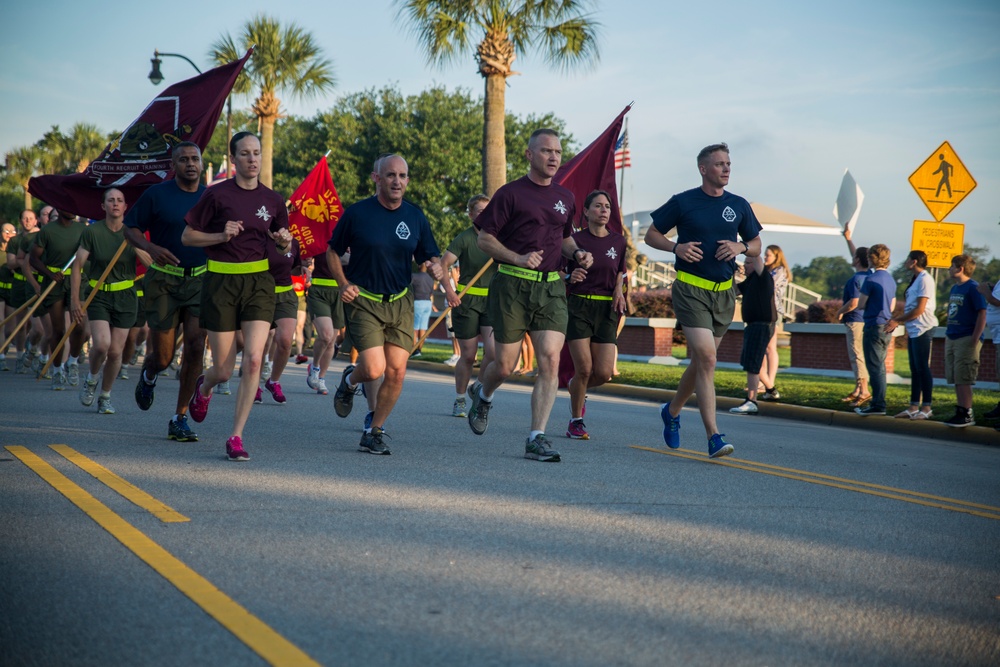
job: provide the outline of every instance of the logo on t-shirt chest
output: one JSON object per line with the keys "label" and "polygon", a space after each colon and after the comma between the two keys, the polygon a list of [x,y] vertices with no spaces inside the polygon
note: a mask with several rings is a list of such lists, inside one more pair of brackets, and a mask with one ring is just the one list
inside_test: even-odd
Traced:
{"label": "logo on t-shirt chest", "polygon": [[568,209],[566,205],[560,200],[554,204],[553,208],[561,215],[565,215]]}
{"label": "logo on t-shirt chest", "polygon": [[402,240],[406,240],[410,237],[411,233],[408,227],[405,222],[401,221],[397,226],[395,230],[395,234]]}
{"label": "logo on t-shirt chest", "polygon": [[618,255],[614,247],[610,247],[606,253],[606,256],[612,259],[612,260],[616,259]]}
{"label": "logo on t-shirt chest", "polygon": [[260,218],[264,221],[268,223],[272,216],[267,210],[266,207],[262,205],[256,213],[256,216]]}
{"label": "logo on t-shirt chest", "polygon": [[726,206],[722,213],[722,218],[727,222],[731,223],[736,219],[737,215],[735,211],[729,206]]}

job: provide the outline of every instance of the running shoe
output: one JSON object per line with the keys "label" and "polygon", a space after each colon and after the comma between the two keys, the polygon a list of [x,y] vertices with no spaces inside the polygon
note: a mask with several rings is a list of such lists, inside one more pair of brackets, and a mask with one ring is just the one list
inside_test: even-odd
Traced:
{"label": "running shoe", "polygon": [[111,403],[110,396],[105,397],[100,395],[98,398],[98,414],[115,414],[116,410]]}
{"label": "running shoe", "polygon": [[301,354],[295,356],[295,364],[300,365],[307,362],[309,358],[305,355]]}
{"label": "running shoe", "polygon": [[97,381],[96,378],[93,380],[85,380],[81,388],[79,397],[82,405],[89,407],[93,405],[95,398],[97,386]]}
{"label": "running shoe", "polygon": [[975,425],[975,423],[972,410],[965,411],[960,408],[956,408],[956,413],[950,418],[943,422],[947,426],[957,428],[962,428]]}
{"label": "running shoe", "polygon": [[141,410],[146,411],[153,405],[154,396],[155,382],[152,384],[147,383],[144,378],[144,371],[140,369],[140,375],[137,382],[134,394],[136,403]]}
{"label": "running shoe", "polygon": [[983,414],[983,417],[987,420],[996,420],[1000,419],[1000,403],[999,401],[994,409]]}
{"label": "running shoe", "polygon": [[383,437],[388,437],[382,428],[378,427],[372,427],[370,432],[363,433],[359,446],[359,451],[377,455],[390,455],[391,451],[383,442]]}
{"label": "running shoe", "polygon": [[283,392],[279,382],[275,381],[273,382],[269,379],[265,382],[264,387],[270,394],[275,402],[279,404],[285,404],[287,400]]}
{"label": "running shoe", "polygon": [[69,384],[64,371],[60,369],[56,371],[52,374],[51,389],[54,391],[62,391],[66,389]]}
{"label": "running shoe", "polygon": [[357,388],[353,389],[349,387],[347,379],[356,366],[348,365],[344,370],[336,391],[334,399],[334,406],[337,415],[342,418],[346,418],[352,410],[354,397],[357,392]]}
{"label": "running shoe", "polygon": [[39,355],[32,354],[30,358],[30,368],[33,373],[37,376],[42,367],[45,364]]}
{"label": "running shoe", "polygon": [[758,407],[755,401],[747,399],[744,403],[739,406],[730,409],[729,412],[733,414],[744,415],[758,415]]}
{"label": "running shoe", "polygon": [[770,401],[776,401],[780,400],[781,396],[776,388],[772,388],[771,390],[765,392],[759,396],[759,400]]}
{"label": "running shoe", "polygon": [[247,461],[251,458],[243,446],[242,440],[240,436],[232,436],[227,440],[226,447],[227,456],[229,461],[240,462]]}
{"label": "running shoe", "polygon": [[9,360],[4,356],[4,357],[0,363],[0,372],[9,372],[12,370],[9,364]]}
{"label": "running shoe", "polygon": [[561,462],[560,454],[555,450],[551,448],[551,443],[547,439],[543,433],[534,436],[536,437],[530,440],[526,439],[524,457],[528,459],[537,460],[543,462]]}
{"label": "running shoe", "polygon": [[422,352],[421,350],[417,350],[410,354],[411,358],[418,358],[422,357]]}
{"label": "running shoe", "polygon": [[732,454],[734,451],[734,447],[723,438],[725,438],[724,434],[713,434],[709,440],[708,445],[708,453],[710,458],[720,458]]}
{"label": "running shoe", "polygon": [[325,378],[317,378],[316,383],[316,390],[317,394],[325,396],[329,394],[328,388],[325,382]]}
{"label": "running shoe", "polygon": [[453,408],[452,416],[457,418],[466,417],[467,415],[467,404],[465,398],[459,398],[454,401]]}
{"label": "running shoe", "polygon": [[30,362],[26,362],[27,351],[16,357],[15,362],[15,374],[25,374],[30,366]]}
{"label": "running shoe", "polygon": [[476,382],[468,388],[468,393],[472,401],[467,417],[471,430],[477,435],[483,435],[488,427],[489,412],[492,406],[492,401],[486,401],[482,399],[480,393],[481,383]]}
{"label": "running shoe", "polygon": [[461,356],[454,354],[446,360],[444,364],[452,367],[456,366]]}
{"label": "running shoe", "polygon": [[190,429],[186,415],[179,415],[179,420],[170,419],[168,423],[168,439],[180,442],[198,442],[198,435]]}
{"label": "running shoe", "polygon": [[679,434],[680,428],[680,416],[674,417],[669,413],[670,403],[668,402],[661,407],[661,417],[664,424],[663,437],[666,445],[672,449],[676,449],[680,447],[680,438]]}
{"label": "running shoe", "polygon": [[201,389],[205,378],[202,374],[197,380],[192,397],[189,402],[189,414],[194,421],[199,423],[203,421],[207,415],[210,401],[212,396],[202,396]]}
{"label": "running shoe", "polygon": [[272,361],[264,361],[261,367],[260,378],[261,382],[267,381],[270,377],[272,372],[273,366]]}
{"label": "running shoe", "polygon": [[314,366],[310,364],[306,380],[308,388],[315,390],[318,390],[318,382],[319,378],[318,375],[319,371],[318,367]]}
{"label": "running shoe", "polygon": [[66,368],[67,379],[70,386],[78,386],[80,377],[79,370],[79,365],[77,361],[68,362]]}
{"label": "running shoe", "polygon": [[214,391],[222,395],[231,395],[232,392],[229,380],[219,383]]}
{"label": "running shoe", "polygon": [[254,400],[254,404],[261,404],[263,403],[262,396],[262,391],[260,387],[259,386],[256,388],[256,392]]}
{"label": "running shoe", "polygon": [[117,379],[124,380],[129,380],[129,375],[127,366],[123,364],[120,369],[117,375]]}
{"label": "running shoe", "polygon": [[571,420],[568,425],[566,433],[566,436],[572,439],[589,440],[589,435],[582,419],[578,420]]}
{"label": "running shoe", "polygon": [[883,409],[878,409],[872,406],[864,408],[859,407],[855,408],[855,413],[863,417],[874,416],[885,416],[887,412]]}

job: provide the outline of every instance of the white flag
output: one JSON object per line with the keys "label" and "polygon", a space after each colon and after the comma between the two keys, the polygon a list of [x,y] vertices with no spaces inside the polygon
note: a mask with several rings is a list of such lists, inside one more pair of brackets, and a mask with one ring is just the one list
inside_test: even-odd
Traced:
{"label": "white flag", "polygon": [[845,169],[840,191],[833,209],[833,214],[844,228],[852,233],[859,217],[864,198],[864,194],[849,171]]}

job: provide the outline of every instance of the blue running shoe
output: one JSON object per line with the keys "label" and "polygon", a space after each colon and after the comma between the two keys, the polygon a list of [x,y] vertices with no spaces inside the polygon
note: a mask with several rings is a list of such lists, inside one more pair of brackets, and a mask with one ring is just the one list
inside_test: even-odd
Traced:
{"label": "blue running shoe", "polygon": [[680,439],[679,435],[680,427],[680,418],[671,416],[669,411],[670,403],[668,402],[661,407],[661,417],[664,424],[663,437],[667,446],[672,449],[678,449],[680,446]]}
{"label": "blue running shoe", "polygon": [[708,451],[710,458],[718,458],[734,453],[734,447],[724,440],[724,434],[713,434],[709,440],[708,447]]}

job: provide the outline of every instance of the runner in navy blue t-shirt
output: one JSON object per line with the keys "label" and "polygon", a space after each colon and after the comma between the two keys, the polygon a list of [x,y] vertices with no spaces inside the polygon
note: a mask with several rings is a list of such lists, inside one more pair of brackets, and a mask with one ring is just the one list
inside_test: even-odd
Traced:
{"label": "runner in navy blue t-shirt", "polygon": [[[389,155],[377,161],[376,195],[350,206],[339,221],[329,242],[326,261],[340,288],[349,335],[358,354],[357,364],[345,367],[334,398],[335,411],[342,418],[350,414],[359,384],[382,378],[370,426],[366,427],[359,445],[360,451],[384,455],[391,453],[383,442],[384,426],[401,392],[413,340],[413,295],[410,287],[412,262],[425,263],[436,280],[444,278],[439,259],[439,251],[428,222],[421,209],[403,199],[409,180],[407,162],[399,155]],[[351,260],[345,267],[339,258],[349,250]]]}
{"label": "runner in navy blue t-shirt", "polygon": [[[677,278],[672,287],[672,300],[677,319],[687,338],[690,364],[683,374],[673,399],[661,408],[665,443],[672,448],[679,448],[680,411],[689,397],[696,392],[700,412],[709,441],[708,448],[711,458],[731,454],[734,449],[718,431],[715,414],[716,408],[714,377],[717,349],[734,316],[736,300],[733,279],[737,254],[757,257],[761,253],[760,226],[749,203],[741,197],[725,191],[731,169],[728,145],[721,143],[702,148],[696,161],[702,177],[701,187],[677,194],[652,214],[653,222],[644,239],[651,247],[675,253]],[[676,227],[676,241],[669,240],[665,234]]]}

